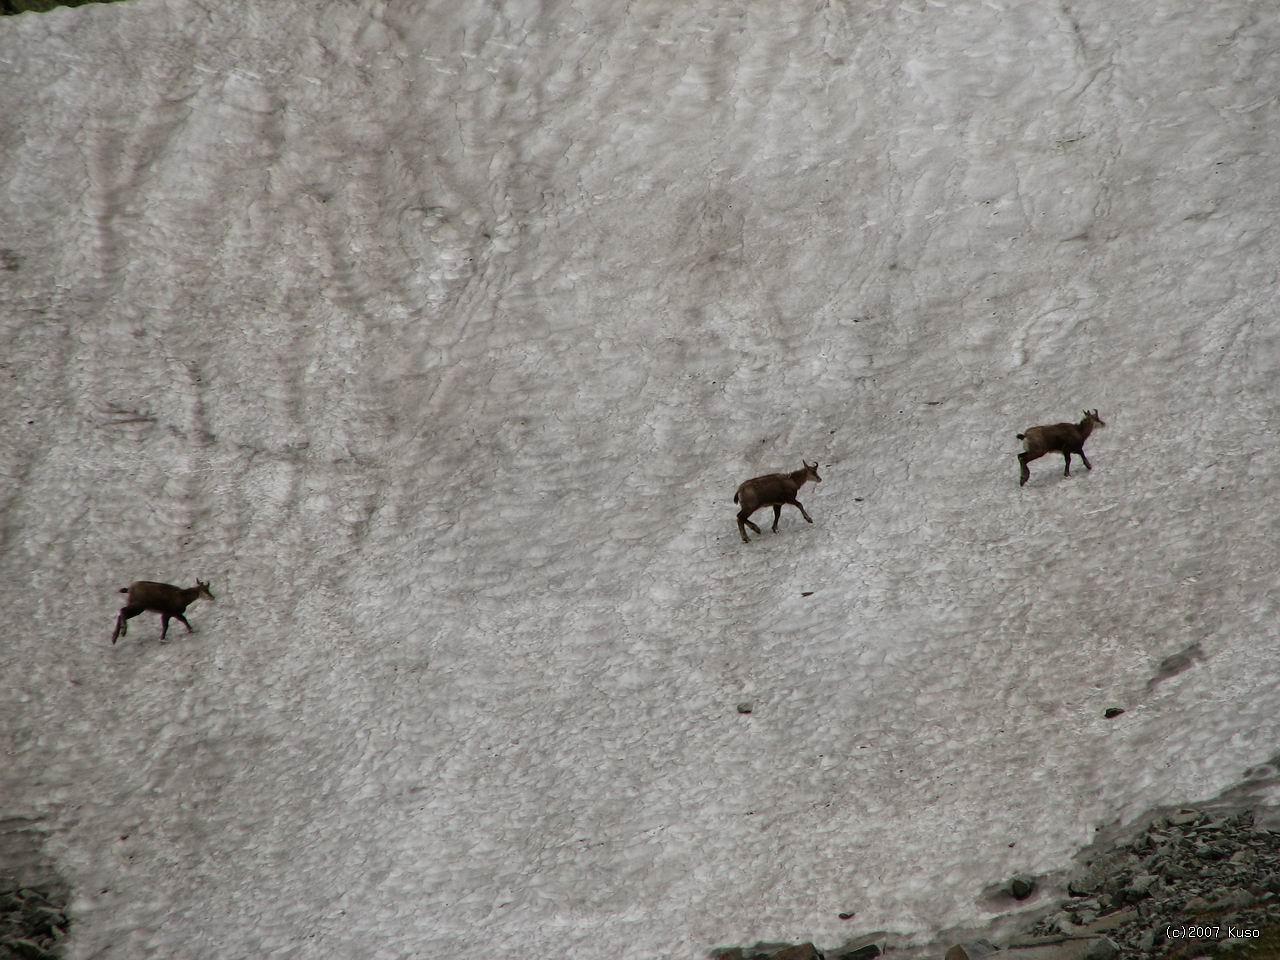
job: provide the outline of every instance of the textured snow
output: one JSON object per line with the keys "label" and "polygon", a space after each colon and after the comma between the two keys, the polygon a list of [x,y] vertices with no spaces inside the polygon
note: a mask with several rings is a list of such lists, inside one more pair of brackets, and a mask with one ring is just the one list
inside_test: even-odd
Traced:
{"label": "textured snow", "polygon": [[[984,919],[980,888],[1015,871],[1059,869],[1101,823],[1217,793],[1277,750],[1277,467],[1280,20],[1246,0],[899,2],[384,2],[139,0],[0,21],[0,469],[3,482],[0,816],[43,817],[52,856],[77,891],[72,958],[689,957],[762,938],[836,944],[856,928],[917,932]],[[730,498],[743,478],[800,464],[819,460],[825,482],[802,493],[813,527],[788,507],[778,532],[741,544]],[[214,588],[162,645],[150,613],[111,647],[118,588],[137,578],[190,584],[199,575]],[[1088,408],[1107,419],[1068,481],[1052,455],[1018,488],[1015,433]],[[1198,643],[1191,668],[1156,684],[1160,663]]]}

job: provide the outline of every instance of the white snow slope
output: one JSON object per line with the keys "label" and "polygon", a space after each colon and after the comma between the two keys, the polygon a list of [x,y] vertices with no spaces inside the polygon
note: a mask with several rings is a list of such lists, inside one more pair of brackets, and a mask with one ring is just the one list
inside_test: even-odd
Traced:
{"label": "white snow slope", "polygon": [[[3,751],[0,815],[44,817],[49,851],[77,892],[72,958],[692,957],[759,938],[837,944],[857,928],[917,932],[983,920],[979,889],[1016,871],[1061,868],[1102,822],[1221,791],[1280,743],[1277,614],[1277,275],[1280,245],[1280,20],[1265,3],[1108,0],[393,2],[139,0],[0,21],[0,239]],[[779,532],[740,543],[731,498],[738,482],[819,460],[825,482],[802,493],[813,527],[788,507]],[[162,646],[153,613],[110,646],[119,588],[135,578],[190,584],[199,575],[214,587]],[[1087,405],[1110,424],[1088,441],[1093,472],[1047,456],[1018,488],[1016,431],[1078,416]],[[1160,661],[1198,644],[1193,668],[1154,684]]]}

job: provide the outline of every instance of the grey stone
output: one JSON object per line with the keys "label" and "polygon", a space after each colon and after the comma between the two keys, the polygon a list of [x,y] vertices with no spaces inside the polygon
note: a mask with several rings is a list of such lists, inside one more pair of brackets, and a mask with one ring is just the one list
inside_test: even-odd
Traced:
{"label": "grey stone", "polygon": [[1050,921],[1051,927],[1064,934],[1073,935],[1079,930],[1079,924],[1076,918],[1069,913],[1062,912],[1053,915]]}
{"label": "grey stone", "polygon": [[1150,897],[1152,886],[1158,883],[1158,877],[1148,874],[1144,874],[1133,878],[1123,889],[1124,898],[1130,902]]}
{"label": "grey stone", "polygon": [[999,948],[989,941],[984,939],[976,940],[954,945],[945,952],[944,960],[979,960],[979,958],[986,957],[997,952]]}
{"label": "grey stone", "polygon": [[1084,935],[1097,934],[1113,930],[1130,922],[1138,919],[1138,911],[1132,908],[1128,908],[1105,915],[1090,923],[1077,928],[1077,932]]}
{"label": "grey stone", "polygon": [[1092,942],[1085,955],[1085,960],[1113,960],[1119,953],[1119,947],[1114,941],[1106,937],[1102,937]]}
{"label": "grey stone", "polygon": [[1213,899],[1213,909],[1237,909],[1252,906],[1257,903],[1259,898],[1243,889],[1235,888],[1224,892]]}
{"label": "grey stone", "polygon": [[1090,871],[1082,871],[1072,875],[1067,884],[1068,895],[1074,897],[1088,897],[1096,893],[1099,885],[1096,876]]}

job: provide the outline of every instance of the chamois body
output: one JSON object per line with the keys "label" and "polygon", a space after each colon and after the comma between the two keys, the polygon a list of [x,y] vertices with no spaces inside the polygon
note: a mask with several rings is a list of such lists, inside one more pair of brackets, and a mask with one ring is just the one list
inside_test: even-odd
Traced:
{"label": "chamois body", "polygon": [[201,596],[214,600],[207,582],[197,579],[195,587],[182,588],[168,584],[148,581],[136,581],[118,591],[128,595],[124,606],[119,611],[111,643],[116,644],[118,636],[127,635],[127,620],[144,612],[149,611],[160,613],[162,620],[161,641],[165,639],[170,619],[177,619],[192,633],[192,628],[184,615],[185,608]]}
{"label": "chamois body", "polygon": [[753,478],[741,484],[734,496],[734,502],[740,504],[737,522],[743,542],[749,543],[745,528],[749,526],[757,534],[761,534],[761,529],[748,519],[752,513],[764,506],[772,506],[774,510],[773,531],[777,532],[781,508],[785,503],[797,506],[806,522],[814,522],[796,496],[806,482],[821,483],[816,463],[811,465],[802,460],[803,468],[794,472],[772,474]]}
{"label": "chamois body", "polygon": [[1070,460],[1073,453],[1079,456],[1087,470],[1092,470],[1091,465],[1083,450],[1083,445],[1095,427],[1106,427],[1096,410],[1083,412],[1085,417],[1077,424],[1067,423],[1031,427],[1015,436],[1024,441],[1025,451],[1017,456],[1021,467],[1020,486],[1025,484],[1030,476],[1027,464],[1049,452],[1061,452],[1065,461],[1064,477],[1070,477]]}

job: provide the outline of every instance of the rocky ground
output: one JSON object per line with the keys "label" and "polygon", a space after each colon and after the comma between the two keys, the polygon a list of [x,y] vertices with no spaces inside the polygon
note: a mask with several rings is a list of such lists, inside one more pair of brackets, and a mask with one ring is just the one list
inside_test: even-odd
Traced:
{"label": "rocky ground", "polygon": [[18,888],[0,891],[0,960],[56,960],[62,956],[61,945],[67,934],[69,926],[66,898],[49,889]]}
{"label": "rocky ground", "polygon": [[1007,912],[982,933],[970,931],[943,939],[930,948],[901,945],[891,935],[871,934],[824,953],[809,944],[723,949],[712,953],[713,960],[867,960],[885,954],[888,960],[914,960],[927,957],[949,960],[1190,960],[1201,957],[1229,960],[1280,960],[1280,831],[1259,827],[1251,810],[1182,809],[1150,819],[1130,835],[1095,845],[1080,856],[1080,866],[1063,878],[1012,877],[993,895],[1015,908],[1020,900],[1037,906]]}
{"label": "rocky ground", "polygon": [[69,929],[68,905],[69,892],[45,852],[45,832],[39,818],[19,817],[0,817],[0,960],[54,960],[63,956],[62,946]]}

